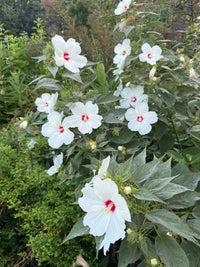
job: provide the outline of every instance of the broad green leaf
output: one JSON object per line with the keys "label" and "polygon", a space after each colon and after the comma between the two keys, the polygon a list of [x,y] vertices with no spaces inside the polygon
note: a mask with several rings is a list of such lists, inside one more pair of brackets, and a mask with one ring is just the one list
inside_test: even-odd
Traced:
{"label": "broad green leaf", "polygon": [[157,192],[156,193],[157,196],[164,200],[172,198],[175,195],[177,195],[186,191],[190,191],[190,189],[188,189],[188,188],[181,185],[180,185],[173,183],[169,183],[166,185],[161,189]]}
{"label": "broad green leaf", "polygon": [[130,244],[126,239],[122,241],[119,251],[119,256],[118,267],[122,267],[129,266],[127,265],[135,262],[140,258],[141,254],[140,250],[138,248],[136,243],[134,244]]}
{"label": "broad green leaf", "polygon": [[197,239],[200,239],[200,219],[190,219],[192,220],[188,220],[187,222],[189,226],[193,231],[194,235]]}
{"label": "broad green leaf", "polygon": [[192,127],[189,131],[190,135],[199,141],[200,141],[200,125],[196,125]]}
{"label": "broad green leaf", "polygon": [[104,115],[103,120],[104,122],[109,123],[119,123],[117,124],[121,123],[121,120],[116,117],[113,113],[109,113],[109,114]]}
{"label": "broad green leaf", "polygon": [[102,94],[101,95],[97,95],[95,99],[94,98],[94,103],[99,104],[105,104],[115,102],[121,99],[120,97],[117,97],[113,95],[104,94],[106,95]]}
{"label": "broad green leaf", "polygon": [[106,77],[105,68],[103,63],[99,63],[97,66],[96,71],[97,76],[97,80],[100,85],[104,86],[106,82]]}
{"label": "broad green leaf", "polygon": [[175,138],[171,133],[171,131],[169,134],[169,132],[165,134],[164,134],[159,141],[160,152],[161,151],[163,153],[167,152],[168,150],[172,148],[175,142]]}
{"label": "broad green leaf", "polygon": [[45,87],[46,89],[53,90],[60,90],[61,88],[59,84],[58,85],[58,80],[48,78],[44,78],[40,80],[39,80],[34,90],[39,89],[37,88]]}
{"label": "broad green leaf", "polygon": [[83,84],[80,74],[81,73],[73,73],[67,72],[69,73],[64,73],[63,76],[64,77],[70,78],[82,84]]}
{"label": "broad green leaf", "polygon": [[119,136],[111,136],[107,138],[110,140],[110,141],[119,145],[127,144],[128,143],[133,139],[134,133],[129,130],[127,129],[128,128],[121,130],[119,134]]}
{"label": "broad green leaf", "polygon": [[175,177],[168,177],[166,178],[161,178],[151,179],[147,180],[143,186],[143,188],[147,189],[148,190],[153,193],[159,192],[160,190],[172,181]]}
{"label": "broad green leaf", "polygon": [[171,209],[183,209],[188,208],[193,206],[197,200],[200,200],[200,194],[198,192],[194,191],[187,191],[180,194],[176,195],[173,197],[167,200],[168,204],[167,207]]}
{"label": "broad green leaf", "polygon": [[159,202],[161,203],[165,203],[164,201],[153,194],[144,188],[140,189],[142,190],[139,190],[133,194],[135,198],[142,200],[153,201]]}
{"label": "broad green leaf", "polygon": [[130,170],[132,163],[132,158],[134,157],[130,157],[128,160],[121,164],[117,172],[117,175],[123,176],[123,175],[127,174]]}
{"label": "broad green leaf", "polygon": [[80,236],[87,234],[89,234],[89,228],[88,226],[84,226],[83,223],[83,217],[81,217],[74,225],[71,230],[69,234],[67,236],[62,243],[64,243],[69,240],[74,238]]}
{"label": "broad green leaf", "polygon": [[116,177],[115,176],[118,170],[119,166],[117,162],[116,162],[114,158],[111,158],[110,161],[109,166],[107,170],[107,171],[112,177]]}
{"label": "broad green leaf", "polygon": [[151,240],[147,237],[145,237],[141,239],[140,242],[140,248],[143,253],[143,255],[147,258],[156,258],[157,254],[156,255],[155,247]]}
{"label": "broad green leaf", "polygon": [[147,213],[145,216],[147,219],[156,224],[159,224],[165,227],[169,230],[195,243],[197,243],[197,242],[193,236],[192,230],[176,215],[175,214],[164,209],[156,209],[158,210],[153,210]]}
{"label": "broad green leaf", "polygon": [[155,244],[156,250],[158,255],[163,263],[167,265],[167,267],[180,267],[178,266],[185,267],[189,267],[189,262],[187,257],[184,251],[181,247],[176,241],[175,239],[169,236],[165,235],[166,236],[163,235],[156,237]]}
{"label": "broad green leaf", "polygon": [[190,267],[200,267],[200,247],[196,246],[194,243],[190,242],[185,242],[181,244],[181,246],[185,252],[186,255],[189,260]]}
{"label": "broad green leaf", "polygon": [[145,164],[146,160],[146,147],[145,149],[133,158],[132,163],[131,170],[130,170],[131,172],[135,171],[138,167]]}
{"label": "broad green leaf", "polygon": [[130,179],[134,182],[139,183],[143,182],[144,181],[149,179],[157,170],[157,168],[160,162],[160,159],[154,159],[154,160],[143,165],[137,168],[133,174],[132,174]]}

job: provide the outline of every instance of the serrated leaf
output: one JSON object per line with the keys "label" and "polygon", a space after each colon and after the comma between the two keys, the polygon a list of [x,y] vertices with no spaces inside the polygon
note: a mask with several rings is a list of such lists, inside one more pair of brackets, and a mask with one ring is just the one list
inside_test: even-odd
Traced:
{"label": "serrated leaf", "polygon": [[160,178],[154,179],[154,176],[153,179],[151,179],[147,180],[143,186],[143,188],[145,188],[151,192],[154,193],[158,192],[164,187],[172,181],[176,176],[174,177]]}
{"label": "serrated leaf", "polygon": [[157,197],[157,196],[153,194],[149,191],[144,188],[140,189],[142,190],[139,190],[133,194],[135,198],[142,200],[153,201],[162,203],[166,203],[161,199]]}
{"label": "serrated leaf", "polygon": [[138,167],[145,164],[146,160],[146,147],[145,149],[133,158],[131,167],[130,172],[134,172]]}
{"label": "serrated leaf", "polygon": [[169,183],[166,185],[156,193],[157,196],[164,200],[169,199],[176,195],[177,195],[186,191],[190,191],[190,189],[188,189],[188,188],[181,185],[180,185],[173,183]]}
{"label": "serrated leaf", "polygon": [[194,191],[186,191],[171,198],[167,200],[168,204],[167,207],[171,209],[183,209],[188,208],[193,206],[197,200],[200,200],[200,194]]}
{"label": "serrated leaf", "polygon": [[192,242],[197,243],[196,239],[193,236],[192,230],[176,215],[173,213],[165,209],[156,209],[158,210],[153,210],[148,212],[145,216],[147,219],[156,224],[159,224],[163,226],[170,231],[171,231],[183,237]]}
{"label": "serrated leaf", "polygon": [[155,241],[155,245],[157,253],[163,263],[167,265],[169,267],[179,267],[177,266],[185,267],[189,267],[189,261],[184,251],[181,247],[176,241],[175,239],[169,236],[165,235],[166,236],[163,235],[159,236],[158,236]]}
{"label": "serrated leaf", "polygon": [[89,234],[89,228],[88,226],[84,226],[83,223],[83,217],[81,217],[74,225],[69,233],[62,243],[64,243],[71,239],[73,239],[73,238],[87,234]]}
{"label": "serrated leaf", "polygon": [[132,158],[131,156],[128,160],[121,164],[119,168],[118,167],[117,175],[119,175],[123,177],[125,175],[129,172],[132,164]]}
{"label": "serrated leaf", "polygon": [[137,243],[131,244],[126,240],[126,239],[122,241],[119,251],[119,256],[118,267],[122,267],[129,266],[127,265],[135,262],[140,258],[141,254],[141,253],[137,246]]}

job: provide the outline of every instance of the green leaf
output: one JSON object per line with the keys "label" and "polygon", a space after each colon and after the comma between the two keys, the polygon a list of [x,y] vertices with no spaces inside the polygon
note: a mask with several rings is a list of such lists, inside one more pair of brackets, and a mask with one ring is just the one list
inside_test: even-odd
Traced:
{"label": "green leaf", "polygon": [[137,183],[140,183],[144,181],[149,179],[157,170],[157,168],[160,162],[160,159],[154,159],[154,160],[143,165],[137,168],[135,172],[131,175],[131,180]]}
{"label": "green leaf", "polygon": [[69,73],[65,73],[61,76],[65,77],[70,78],[82,84],[83,84],[80,74],[81,73],[73,73],[67,72]]}
{"label": "green leaf", "polygon": [[128,160],[121,164],[119,168],[118,167],[117,175],[123,176],[129,172],[132,164],[132,158],[134,157],[130,157]]}
{"label": "green leaf", "polygon": [[110,141],[119,145],[122,145],[128,143],[133,139],[134,133],[132,132],[127,128],[122,130],[121,130],[119,134],[119,136],[112,136],[107,138],[110,140]]}
{"label": "green leaf", "polygon": [[181,245],[187,256],[187,257],[189,260],[190,267],[200,267],[200,247],[196,246],[194,243],[190,242],[184,243],[186,242],[182,243],[182,245]]}
{"label": "green leaf", "polygon": [[191,241],[195,243],[197,242],[193,236],[192,230],[176,215],[175,214],[164,209],[156,209],[158,210],[153,210],[149,212],[145,215],[146,218],[156,224],[159,224],[165,227],[169,230],[185,238],[190,241]]}
{"label": "green leaf", "polygon": [[143,253],[143,255],[147,258],[156,258],[157,255],[155,249],[154,245],[151,240],[147,237],[145,237],[141,239],[140,242],[140,248]]}
{"label": "green leaf", "polygon": [[54,78],[55,78],[56,74],[58,70],[58,67],[56,66],[49,66],[48,69],[50,71]]}
{"label": "green leaf", "polygon": [[97,80],[100,85],[104,86],[106,82],[106,77],[105,68],[103,63],[99,63],[97,66],[96,71],[97,76]]}
{"label": "green leaf", "polygon": [[105,94],[106,95],[102,94],[100,95],[96,95],[98,96],[94,99],[94,103],[99,104],[105,104],[115,102],[121,99],[122,98],[111,95]]}
{"label": "green leaf", "polygon": [[159,202],[161,203],[165,203],[164,201],[153,194],[149,191],[144,188],[140,189],[142,190],[139,190],[133,194],[135,198],[142,200],[153,201]]}
{"label": "green leaf", "polygon": [[192,127],[189,131],[190,135],[199,141],[200,141],[200,125],[196,125]]}
{"label": "green leaf", "polygon": [[169,133],[164,134],[159,141],[160,151],[163,153],[167,152],[168,150],[172,148],[175,142],[175,137],[170,133],[172,132],[167,132]]}
{"label": "green leaf", "polygon": [[155,241],[155,245],[157,253],[163,263],[167,265],[167,267],[179,267],[177,266],[185,267],[189,267],[189,262],[187,257],[184,251],[181,247],[176,241],[175,239],[169,236],[165,235],[166,236],[163,235],[159,236],[158,236]]}
{"label": "green leaf", "polygon": [[138,167],[145,164],[146,160],[146,147],[145,149],[133,158],[132,163],[131,169],[130,172],[131,172],[135,171]]}
{"label": "green leaf", "polygon": [[187,191],[180,194],[176,195],[167,201],[168,203],[167,207],[171,209],[183,209],[188,208],[193,206],[197,200],[200,200],[200,194],[195,191]]}
{"label": "green leaf", "polygon": [[132,244],[130,244],[126,239],[122,241],[119,251],[119,256],[118,267],[122,267],[129,266],[127,265],[135,262],[140,258],[141,254],[140,250],[138,248],[136,243]]}
{"label": "green leaf", "polygon": [[143,186],[143,188],[147,189],[148,190],[153,193],[159,192],[160,190],[172,181],[175,177],[166,177],[168,178],[164,178],[158,179],[160,178],[155,179],[151,179],[147,180]]}
{"label": "green leaf", "polygon": [[41,87],[45,87],[46,89],[53,90],[60,90],[61,88],[59,84],[57,84],[58,80],[48,78],[44,78],[40,80],[39,80],[34,90],[35,90]]}
{"label": "green leaf", "polygon": [[74,238],[80,236],[87,234],[89,234],[89,228],[88,226],[84,226],[83,224],[83,220],[84,216],[80,218],[74,225],[70,232],[67,236],[62,243],[62,244],[69,240]]}
{"label": "green leaf", "polygon": [[156,193],[157,196],[164,200],[172,198],[175,195],[177,195],[186,191],[191,190],[189,189],[188,188],[181,185],[180,185],[173,183],[169,183],[166,185]]}
{"label": "green leaf", "polygon": [[122,122],[122,121],[115,116],[115,114],[111,113],[107,113],[109,114],[104,115],[103,120],[104,122],[109,123],[118,123],[118,124]]}
{"label": "green leaf", "polygon": [[198,219],[190,219],[192,220],[188,220],[187,222],[189,226],[193,231],[194,235],[197,239],[200,239],[200,220]]}

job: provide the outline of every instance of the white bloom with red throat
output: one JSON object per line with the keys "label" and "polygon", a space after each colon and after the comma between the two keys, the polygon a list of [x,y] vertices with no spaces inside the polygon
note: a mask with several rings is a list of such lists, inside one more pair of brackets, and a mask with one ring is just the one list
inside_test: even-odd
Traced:
{"label": "white bloom with red throat", "polygon": [[80,102],[76,102],[71,108],[73,115],[70,116],[66,118],[68,123],[70,126],[71,127],[78,127],[78,129],[82,134],[91,133],[93,129],[97,129],[101,124],[102,116],[98,115],[98,108],[97,104],[94,104],[90,101],[89,101],[85,104],[84,104]]}
{"label": "white bloom with red throat", "polygon": [[144,93],[144,89],[143,86],[137,85],[136,86],[131,84],[130,83],[129,87],[124,88],[121,93],[121,95],[123,99],[120,100],[120,106],[123,108],[135,107],[135,106],[137,103],[146,102],[148,101],[148,96],[146,94],[142,94]]}
{"label": "white bloom with red throat", "polygon": [[128,109],[126,113],[125,114],[125,118],[129,121],[128,126],[128,128],[132,131],[137,131],[142,135],[144,135],[150,132],[152,128],[151,124],[156,123],[158,119],[157,116],[156,112],[152,111],[149,111],[149,107],[148,107],[147,103],[138,103],[135,107],[135,109],[132,108]]}
{"label": "white bloom with red throat", "polygon": [[71,143],[73,141],[74,137],[74,133],[69,130],[69,126],[66,118],[62,121],[63,114],[53,111],[47,116],[48,122],[43,125],[42,128],[42,135],[46,137],[49,137],[48,141],[49,145],[53,148],[58,148],[62,145],[64,144],[67,145]]}
{"label": "white bloom with red throat", "polygon": [[156,45],[152,47],[147,43],[145,43],[144,45],[143,43],[142,49],[141,47],[143,54],[142,52],[139,56],[140,61],[142,62],[146,62],[152,65],[156,64],[156,62],[160,59],[164,57],[161,55],[162,51],[161,48],[157,45]]}
{"label": "white bloom with red throat", "polygon": [[51,95],[47,93],[42,94],[41,98],[37,98],[35,101],[36,107],[37,105],[37,110],[40,112],[50,113],[51,112],[54,110],[54,107],[58,97],[58,93],[56,91],[56,93]]}
{"label": "white bloom with red throat", "polygon": [[51,39],[55,50],[55,54],[54,58],[57,66],[63,66],[70,71],[74,73],[80,72],[79,68],[80,68],[84,67],[87,63],[87,58],[81,55],[80,56],[81,50],[81,48],[79,43],[74,40],[76,39],[71,38],[66,41],[66,43],[62,36],[57,35]]}
{"label": "white bloom with red throat", "polygon": [[63,162],[63,154],[61,151],[61,154],[57,155],[53,160],[53,166],[50,167],[47,171],[48,175],[52,176],[53,175],[56,173],[57,173]]}
{"label": "white bloom with red throat", "polygon": [[131,3],[131,0],[124,0],[120,1],[120,2],[114,12],[116,16],[117,15],[120,15],[125,12],[126,12],[129,7]]}
{"label": "white bloom with red throat", "polygon": [[126,229],[125,221],[131,221],[131,216],[127,204],[125,200],[118,192],[118,188],[114,181],[109,179],[101,180],[100,178],[95,180],[92,187],[88,184],[82,189],[83,197],[79,198],[78,202],[81,208],[87,213],[83,220],[83,226],[89,226],[90,230],[90,234],[94,236],[105,236],[100,246],[99,250],[104,246],[104,255],[108,249],[111,243],[115,243],[119,238],[123,239],[125,236],[125,227]]}
{"label": "white bloom with red throat", "polygon": [[123,69],[124,65],[124,62],[127,56],[130,55],[131,52],[130,39],[126,39],[121,43],[123,44],[117,44],[114,49],[114,51],[116,54],[114,58],[113,59],[113,63],[116,64],[119,69]]}

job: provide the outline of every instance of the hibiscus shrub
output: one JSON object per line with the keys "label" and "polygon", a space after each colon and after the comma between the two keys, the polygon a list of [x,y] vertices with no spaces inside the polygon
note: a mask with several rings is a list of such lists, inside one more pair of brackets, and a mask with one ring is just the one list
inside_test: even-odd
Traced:
{"label": "hibiscus shrub", "polygon": [[[199,108],[200,106],[198,65],[199,47],[190,51],[184,43],[175,43],[165,39],[159,31],[160,22],[158,14],[147,10],[145,5],[134,3],[130,0],[122,0],[113,11],[118,21],[113,33],[122,38],[114,49],[113,65],[106,72],[104,62],[89,62],[85,56],[81,54],[81,45],[72,38],[65,41],[62,36],[57,35],[52,38],[52,49],[38,60],[48,59],[53,56],[54,60],[49,68],[52,78],[41,76],[32,82],[38,88],[42,87],[51,90],[60,90],[60,94],[47,92],[35,100],[37,110],[33,119],[29,119],[29,128],[24,130],[24,134],[38,134],[41,125],[41,133],[48,142],[51,153],[47,154],[49,164],[45,167],[50,180],[53,175],[62,188],[75,187],[76,202],[84,212],[70,231],[58,229],[65,235],[62,244],[74,238],[78,241],[80,236],[89,234],[95,237],[97,254],[102,249],[106,259],[119,267],[125,267],[131,264],[142,267],[147,266],[199,266],[200,238],[199,228],[200,224],[199,210],[200,150],[199,142],[200,138]],[[76,262],[83,265],[84,259],[79,257]],[[92,260],[87,263],[93,265]]]}

